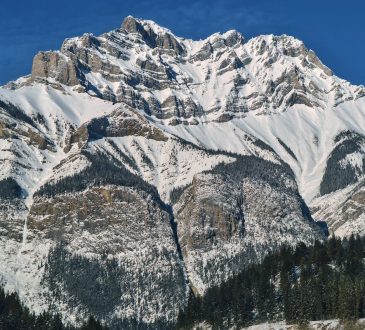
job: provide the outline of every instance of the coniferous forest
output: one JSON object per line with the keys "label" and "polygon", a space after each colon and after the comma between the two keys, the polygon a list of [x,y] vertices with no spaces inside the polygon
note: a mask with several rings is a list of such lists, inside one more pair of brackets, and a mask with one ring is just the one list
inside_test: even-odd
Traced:
{"label": "coniferous forest", "polygon": [[[6,294],[3,289],[0,289],[0,329],[3,330],[76,330],[76,328],[69,326],[65,326],[62,322],[60,316],[45,312],[39,315],[34,315],[25,307],[21,303],[18,297],[15,293],[10,294]],[[79,329],[82,330],[107,330],[107,328],[101,325],[102,324],[91,316]]]}
{"label": "coniferous forest", "polygon": [[[303,244],[294,248],[285,246],[278,252],[269,254],[260,264],[250,266],[243,271],[220,286],[208,289],[204,296],[198,297],[191,294],[187,308],[179,314],[177,324],[167,326],[167,328],[188,329],[203,322],[210,324],[215,329],[225,329],[233,326],[240,327],[255,324],[285,320],[290,323],[306,325],[309,321],[335,319],[354,320],[365,317],[365,272],[364,268],[365,248],[365,237],[352,237],[343,240],[333,237],[324,242],[317,242],[312,246],[308,247]],[[0,329],[38,329],[72,330],[76,328],[62,324],[60,317],[49,312],[38,315],[31,314],[29,310],[21,304],[16,294],[6,294],[1,288],[0,293]],[[107,329],[91,316],[80,329],[100,330]]]}
{"label": "coniferous forest", "polygon": [[209,323],[215,329],[222,329],[234,326],[246,326],[254,324],[284,320],[290,323],[306,325],[309,321],[335,319],[350,321],[365,317],[365,274],[364,269],[365,247],[365,238],[351,236],[349,239],[330,238],[327,242],[316,242],[311,248],[301,244],[297,248],[283,247],[279,252],[268,255],[261,264],[252,265],[238,275],[219,286],[209,289],[203,297],[195,297],[191,295],[188,308],[180,313],[177,325],[177,329],[190,329],[193,325],[203,322]]}

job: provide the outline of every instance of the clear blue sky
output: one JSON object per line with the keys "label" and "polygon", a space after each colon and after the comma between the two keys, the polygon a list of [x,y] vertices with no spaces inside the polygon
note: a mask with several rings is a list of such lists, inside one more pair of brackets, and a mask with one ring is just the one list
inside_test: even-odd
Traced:
{"label": "clear blue sky", "polygon": [[30,73],[33,55],[40,50],[58,49],[65,38],[80,35],[87,31],[97,34],[119,27],[123,18],[128,15],[146,19],[151,19],[173,31],[176,35],[196,39],[204,38],[215,32],[223,32],[230,29],[236,29],[248,38],[261,34],[289,34],[303,40],[307,46],[315,51],[324,63],[332,69],[339,76],[357,84],[365,84],[365,0],[359,0],[308,0],[304,1],[296,0],[187,0],[183,1],[141,0],[73,0],[51,1],[39,0],[35,1],[15,0],[13,1],[2,1],[0,15],[0,85],[8,81]]}

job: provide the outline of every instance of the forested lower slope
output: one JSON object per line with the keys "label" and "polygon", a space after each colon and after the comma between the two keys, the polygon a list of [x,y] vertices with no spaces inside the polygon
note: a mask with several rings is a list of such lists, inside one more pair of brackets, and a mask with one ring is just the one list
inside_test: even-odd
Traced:
{"label": "forested lower slope", "polygon": [[[43,313],[39,315],[36,315],[30,312],[29,309],[22,305],[16,293],[8,294],[0,287],[0,330],[76,330],[77,328],[66,326],[62,323],[60,316],[58,314],[54,315],[50,313]],[[107,330],[107,328],[101,325],[100,322],[91,317],[78,329],[83,330]]]}
{"label": "forested lower slope", "polygon": [[213,326],[213,329],[222,329],[234,326],[246,326],[269,321],[273,322],[284,320],[290,323],[305,324],[309,321],[335,319],[354,320],[365,317],[365,270],[364,266],[365,248],[365,238],[352,236],[348,239],[331,238],[323,243],[318,242],[313,246],[300,245],[296,248],[283,247],[279,252],[268,255],[261,264],[253,265],[220,286],[209,289],[203,297],[197,297],[191,296],[188,308],[180,313],[177,328],[182,329],[190,329],[196,324],[205,322]]}

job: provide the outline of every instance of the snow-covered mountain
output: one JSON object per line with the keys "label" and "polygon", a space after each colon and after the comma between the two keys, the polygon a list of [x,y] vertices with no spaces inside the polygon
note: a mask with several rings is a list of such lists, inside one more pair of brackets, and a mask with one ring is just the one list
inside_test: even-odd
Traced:
{"label": "snow-covered mountain", "polygon": [[[265,253],[284,244],[311,243],[316,239],[323,239],[323,220],[327,223],[330,232],[343,236],[365,232],[363,192],[365,145],[365,87],[352,85],[336,76],[301,41],[289,36],[260,36],[247,41],[238,31],[219,32],[200,42],[182,38],[150,21],[140,20],[128,16],[120,28],[96,37],[90,34],[66,40],[59,51],[41,52],[34,57],[32,74],[0,88],[0,279],[7,289],[17,291],[24,302],[35,312],[52,306],[61,313],[66,321],[77,323],[90,313],[118,327],[116,319],[158,325],[175,319],[180,308],[184,308],[190,289],[198,295],[240,270],[242,265],[259,260]],[[100,297],[99,303],[93,300],[95,293]]]}

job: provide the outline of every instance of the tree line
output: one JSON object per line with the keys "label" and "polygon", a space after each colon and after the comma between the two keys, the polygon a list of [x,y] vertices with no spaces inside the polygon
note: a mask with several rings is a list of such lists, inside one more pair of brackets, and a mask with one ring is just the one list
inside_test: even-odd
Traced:
{"label": "tree line", "polygon": [[259,264],[250,266],[240,273],[218,287],[213,287],[207,290],[203,297],[191,295],[187,308],[180,312],[176,327],[180,329],[189,329],[198,324],[204,322],[211,324],[214,329],[222,329],[234,326],[247,326],[264,322],[274,322],[284,320],[291,323],[306,324],[310,321],[334,319],[355,320],[365,317],[365,274],[364,269],[365,247],[365,238],[352,236],[343,240],[333,237],[324,242],[317,242],[311,247],[301,244],[295,248],[286,246],[281,248],[279,252],[271,253]]}
{"label": "tree line", "polygon": [[0,287],[0,329],[13,330],[74,330],[78,329],[83,330],[107,330],[107,327],[103,326],[99,321],[92,317],[89,318],[79,329],[72,326],[63,324],[61,317],[57,314],[53,314],[49,312],[44,312],[38,315],[30,312],[29,309],[22,305],[16,293],[7,293]]}

